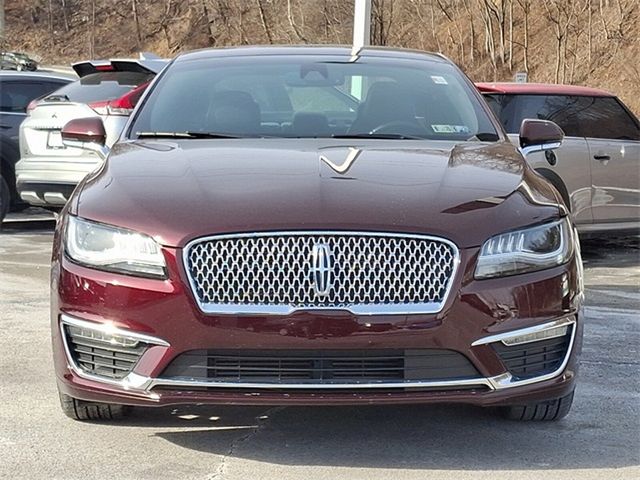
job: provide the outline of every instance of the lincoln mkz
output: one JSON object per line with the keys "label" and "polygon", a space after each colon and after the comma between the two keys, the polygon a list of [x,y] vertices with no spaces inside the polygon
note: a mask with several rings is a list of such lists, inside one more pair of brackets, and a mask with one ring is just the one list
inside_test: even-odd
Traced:
{"label": "lincoln mkz", "polygon": [[73,119],[61,131],[66,146],[91,149],[107,160],[78,185],[59,218],[53,247],[51,314],[55,368],[63,411],[75,419],[112,419],[124,414],[126,407],[188,404],[279,405],[333,405],[461,403],[500,408],[512,419],[558,420],[570,412],[582,335],[582,269],[576,232],[559,192],[525,163],[526,154],[558,148],[564,133],[550,121],[524,120],[515,147],[471,81],[445,57],[420,52],[374,48],[353,51],[345,47],[245,47],[191,52],[177,57],[151,82],[115,146],[107,148],[101,118]]}

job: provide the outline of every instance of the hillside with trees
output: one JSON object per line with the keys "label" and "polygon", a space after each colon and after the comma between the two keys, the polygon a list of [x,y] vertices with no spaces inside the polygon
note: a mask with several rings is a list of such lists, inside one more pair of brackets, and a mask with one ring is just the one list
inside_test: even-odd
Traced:
{"label": "hillside with trees", "polygon": [[[372,44],[441,51],[460,65],[476,81],[511,80],[515,72],[528,72],[529,81],[580,84],[604,88],[618,94],[636,113],[640,115],[640,0],[373,0]],[[167,57],[194,48],[252,44],[351,43],[353,2],[341,0],[5,0],[6,29],[2,48],[29,52],[49,64],[66,64],[83,59],[134,55],[139,51],[151,51]]]}

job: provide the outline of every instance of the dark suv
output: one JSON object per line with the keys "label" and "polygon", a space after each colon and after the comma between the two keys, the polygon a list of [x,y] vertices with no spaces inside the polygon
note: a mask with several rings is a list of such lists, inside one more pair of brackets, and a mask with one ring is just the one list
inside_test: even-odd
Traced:
{"label": "dark suv", "polygon": [[620,230],[638,230],[640,226],[640,124],[632,112],[615,96],[605,91],[584,87],[564,85],[502,83],[481,83],[477,84],[513,141],[517,143],[518,131],[523,118],[551,120],[564,129],[565,139],[560,149],[528,156],[528,160],[536,170],[552,182],[563,196],[581,233]]}

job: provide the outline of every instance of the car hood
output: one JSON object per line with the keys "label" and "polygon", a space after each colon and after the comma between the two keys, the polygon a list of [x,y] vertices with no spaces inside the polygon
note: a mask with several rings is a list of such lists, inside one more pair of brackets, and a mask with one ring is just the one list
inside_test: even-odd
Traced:
{"label": "car hood", "polygon": [[70,203],[70,212],[82,217],[147,233],[163,245],[180,247],[196,237],[224,233],[288,230],[329,230],[398,232],[436,235],[449,239],[461,247],[477,246],[496,233],[544,221],[559,216],[558,199],[553,189],[529,169],[510,142],[457,144],[442,142],[365,140],[361,142],[327,139],[284,139],[222,140],[135,141],[116,144],[101,170],[86,178]]}

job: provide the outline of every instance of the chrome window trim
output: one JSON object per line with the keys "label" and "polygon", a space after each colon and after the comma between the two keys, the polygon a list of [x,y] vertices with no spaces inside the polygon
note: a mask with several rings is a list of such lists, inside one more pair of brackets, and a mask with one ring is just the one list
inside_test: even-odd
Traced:
{"label": "chrome window trim", "polygon": [[[434,314],[440,312],[448,300],[455,281],[460,263],[460,253],[456,244],[446,238],[429,235],[386,232],[337,230],[312,230],[294,231],[274,231],[213,235],[196,238],[188,242],[182,249],[182,257],[183,267],[187,276],[193,298],[201,311],[206,314],[259,315],[289,315],[299,311],[346,311],[355,315],[367,316],[372,315],[393,315]],[[356,236],[386,238],[400,238],[441,242],[452,248],[454,258],[452,271],[441,303],[382,304],[353,305],[342,307],[296,307],[288,305],[260,305],[214,304],[202,303],[198,297],[195,283],[189,272],[188,255],[191,248],[200,242],[247,238],[297,236],[323,236]]]}

